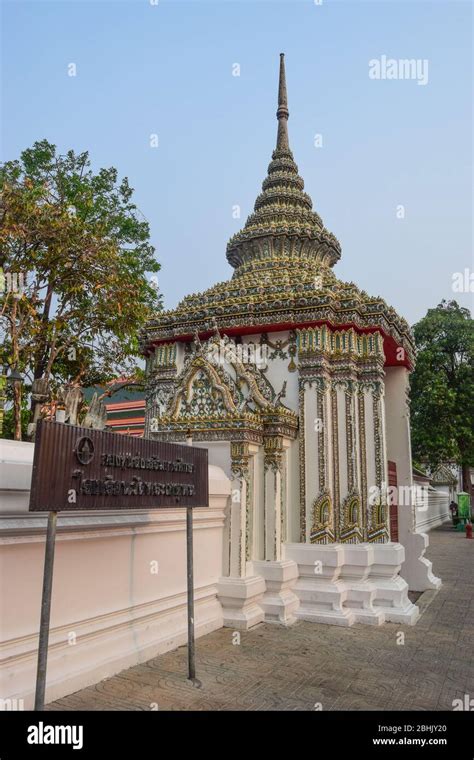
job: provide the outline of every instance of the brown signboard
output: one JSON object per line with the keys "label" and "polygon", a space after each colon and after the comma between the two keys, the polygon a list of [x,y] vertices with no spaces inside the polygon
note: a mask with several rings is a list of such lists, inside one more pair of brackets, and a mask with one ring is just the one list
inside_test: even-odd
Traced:
{"label": "brown signboard", "polygon": [[208,450],[165,442],[161,442],[54,422],[40,421],[37,426],[29,510],[36,511],[146,509],[170,507],[208,507]]}

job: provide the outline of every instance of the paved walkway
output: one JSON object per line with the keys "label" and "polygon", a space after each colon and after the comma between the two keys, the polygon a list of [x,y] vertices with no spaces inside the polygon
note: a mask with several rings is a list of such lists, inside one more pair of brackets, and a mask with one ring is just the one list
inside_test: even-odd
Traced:
{"label": "paved walkway", "polygon": [[[318,709],[329,710],[451,710],[453,699],[474,696],[474,541],[468,541],[463,534],[444,526],[430,533],[431,544],[428,551],[435,573],[444,580],[440,592],[425,592],[418,602],[424,611],[416,627],[388,624],[375,628],[359,625],[348,628],[300,622],[288,629],[267,624],[241,634],[241,645],[234,645],[232,629],[222,629],[197,640],[197,672],[203,686],[197,688],[186,680],[187,655],[185,646],[125,671],[111,678],[50,704],[48,710],[311,710]],[[397,644],[397,633],[405,633],[405,644]]]}

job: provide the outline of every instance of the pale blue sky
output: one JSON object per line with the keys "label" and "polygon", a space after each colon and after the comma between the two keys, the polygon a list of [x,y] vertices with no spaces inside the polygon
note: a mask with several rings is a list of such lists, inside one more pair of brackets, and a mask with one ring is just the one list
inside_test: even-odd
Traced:
{"label": "pale blue sky", "polygon": [[[150,0],[33,2],[3,0],[2,7],[2,159],[12,159],[38,139],[47,138],[61,149],[89,150],[94,167],[113,165],[131,180],[138,206],[149,222],[162,270],[158,278],[168,308],[188,293],[201,290],[232,275],[224,255],[228,238],[242,227],[260,189],[275,142],[278,53],[286,52],[290,143],[314,206],[342,244],[342,257],[334,272],[343,280],[352,280],[373,295],[381,295],[412,323],[443,298],[455,297],[466,306],[472,304],[472,294],[452,294],[452,273],[472,267],[472,4],[467,0],[347,2],[328,0],[317,6],[313,0],[226,2],[163,0],[152,6]],[[370,80],[369,60],[382,57],[428,59],[428,84],[422,87],[412,80]],[[314,148],[314,134],[323,134],[323,148]],[[397,219],[397,204],[405,205],[406,219]],[[159,135],[159,148],[150,148],[150,134]],[[67,76],[69,63],[77,64],[77,77]],[[241,206],[241,220],[232,218],[232,207]],[[233,63],[240,63],[241,77],[232,76]]]}

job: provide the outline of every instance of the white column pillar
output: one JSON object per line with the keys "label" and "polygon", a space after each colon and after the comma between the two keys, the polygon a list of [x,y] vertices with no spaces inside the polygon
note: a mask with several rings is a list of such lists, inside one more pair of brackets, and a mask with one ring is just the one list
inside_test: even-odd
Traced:
{"label": "white column pillar", "polygon": [[[388,459],[396,463],[398,487],[405,486],[404,497],[413,493],[413,488],[409,411],[408,401],[409,379],[408,370],[404,367],[387,367],[385,383],[385,404]],[[398,516],[399,540],[405,549],[405,557],[400,574],[408,583],[410,589],[418,591],[439,588],[442,581],[432,573],[432,564],[424,556],[429,541],[427,534],[416,532],[415,508],[410,499],[403,498],[410,503],[401,505],[399,499]]]}
{"label": "white column pillar", "polygon": [[296,542],[300,540],[300,504],[299,457],[299,443],[296,439],[291,444],[287,452],[287,474],[286,483],[287,505],[287,533],[284,542]]}
{"label": "white column pillar", "polygon": [[[265,589],[265,582],[262,576],[253,575],[252,563],[248,561],[250,554],[250,523],[253,516],[249,512],[252,495],[249,491],[249,461],[250,455],[248,443],[239,441],[231,443],[232,472],[233,476],[230,511],[230,575],[219,580],[219,598],[223,608],[224,626],[243,629],[247,629],[263,621],[264,613],[260,605]],[[247,569],[251,571],[247,576]]]}
{"label": "white column pillar", "polygon": [[264,500],[265,508],[265,561],[258,560],[253,562],[253,569],[265,579],[266,589],[263,599],[260,604],[265,614],[265,621],[289,625],[296,620],[294,613],[300,603],[291,590],[296,581],[298,574],[296,562],[282,558],[282,525],[285,521],[286,509],[286,491],[283,486],[287,483],[286,469],[288,458],[286,452],[291,442],[280,436],[269,436],[264,439],[265,459],[265,472],[264,476],[265,492]]}
{"label": "white column pillar", "polygon": [[230,575],[233,577],[245,577],[246,571],[245,565],[246,565],[245,553],[246,545],[246,524],[247,502],[247,481],[245,477],[234,477],[232,481],[231,504],[230,544]]}

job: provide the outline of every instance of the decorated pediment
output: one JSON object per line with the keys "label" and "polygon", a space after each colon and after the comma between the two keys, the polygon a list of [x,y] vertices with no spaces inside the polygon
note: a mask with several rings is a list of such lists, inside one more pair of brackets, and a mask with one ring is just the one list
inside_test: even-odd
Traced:
{"label": "decorated pediment", "polygon": [[197,357],[188,367],[184,374],[177,392],[172,402],[170,410],[170,416],[175,419],[190,418],[225,418],[236,414],[238,408],[236,402],[236,395],[235,390],[226,379],[222,378],[213,366],[202,357]]}
{"label": "decorated pediment", "polygon": [[259,368],[253,363],[245,363],[238,346],[227,338],[222,338],[218,333],[203,344],[196,335],[194,345],[188,349],[183,369],[173,383],[173,393],[167,397],[166,405],[161,407],[155,433],[180,434],[188,430],[204,439],[213,439],[213,433],[220,438],[246,437],[247,433],[251,440],[261,440],[264,434],[283,434],[295,438],[298,423],[296,414],[283,406],[281,399],[285,397],[286,383],[278,393]]}

